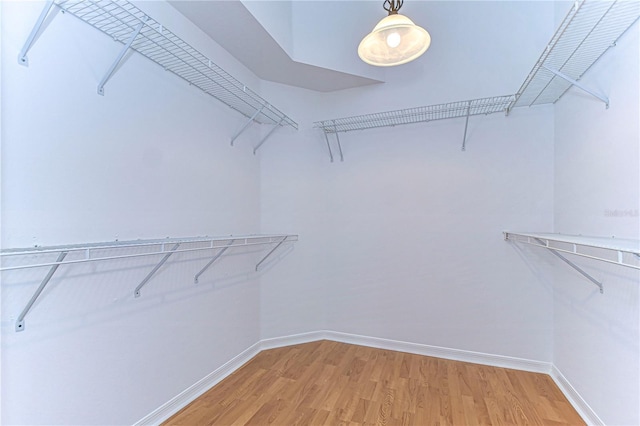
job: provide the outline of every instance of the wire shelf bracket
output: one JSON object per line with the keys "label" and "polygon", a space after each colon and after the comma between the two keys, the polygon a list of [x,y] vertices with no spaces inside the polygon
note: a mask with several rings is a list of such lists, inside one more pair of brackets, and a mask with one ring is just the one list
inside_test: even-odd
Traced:
{"label": "wire shelf bracket", "polygon": [[606,96],[599,94],[592,90],[588,88],[579,82],[566,75],[543,64],[541,66],[546,69],[546,70],[563,79],[570,83],[574,86],[579,88],[585,92],[599,99],[604,102],[607,109],[609,108],[609,100]]}
{"label": "wire shelf bracket", "polygon": [[283,243],[287,240],[288,236],[284,236],[277,244],[277,245],[270,250],[256,265],[255,270],[256,272],[259,271],[260,266],[274,253]]}
{"label": "wire shelf bracket", "polygon": [[176,243],[164,257],[160,261],[148,274],[136,288],[134,291],[134,297],[140,297],[141,294],[140,291],[147,283],[152,277],[164,264],[179,247],[181,243]]}
{"label": "wire shelf bracket", "polygon": [[253,154],[255,155],[257,151],[276,130],[280,127],[282,122],[284,118],[279,122],[277,123],[261,141],[255,146],[253,150]]}
{"label": "wire shelf bracket", "polygon": [[54,6],[62,11],[79,19],[122,44],[123,48],[98,85],[98,94],[104,95],[104,86],[118,68],[126,53],[131,50],[140,54],[221,102],[248,118],[249,122],[232,139],[232,143],[252,122],[275,125],[280,127],[289,126],[297,130],[299,125],[293,120],[225,71],[206,56],[126,0],[48,0],[18,56],[19,63],[28,67],[27,55],[44,26],[46,20]]}
{"label": "wire shelf bracket", "polygon": [[344,158],[340,140],[339,135],[336,129],[335,120],[333,120],[333,132],[331,132],[324,128],[322,129],[324,134],[331,162],[334,162],[334,157],[330,142],[328,136],[329,133],[334,133],[340,156],[340,161],[344,162]]}
{"label": "wire shelf bracket", "polygon": [[468,101],[467,112],[465,120],[465,126],[464,130],[463,141],[461,150],[466,152],[466,139],[467,135],[469,118],[470,114],[471,101]]}
{"label": "wire shelf bracket", "polygon": [[57,270],[60,264],[65,258],[69,252],[62,251],[59,255],[57,259],[57,263],[52,266],[47,274],[17,319],[15,327],[15,332],[23,331],[25,328],[25,324],[24,319],[30,310],[53,276]]}
{"label": "wire shelf bracket", "polygon": [[577,0],[559,26],[518,91],[514,100],[508,107],[508,113],[515,107],[555,103],[573,86],[577,87],[604,102],[608,109],[609,103],[608,98],[578,83],[584,75],[638,20],[640,16],[640,2],[623,0],[606,1],[590,0]]}
{"label": "wire shelf bracket", "polygon": [[[599,237],[590,237],[558,234],[540,233],[517,233],[504,231],[504,240],[527,244],[547,249],[560,259],[594,284],[599,287],[600,293],[604,293],[603,284],[563,255],[564,253],[599,261],[640,270],[640,241],[633,240]],[[598,253],[587,253],[579,248],[584,247],[598,249]],[[625,254],[633,254],[637,262],[630,261],[625,258]]]}
{"label": "wire shelf bracket", "polygon": [[343,160],[342,149],[338,133],[351,131],[419,123],[448,119],[465,118],[465,124],[462,145],[462,151],[466,150],[469,120],[470,116],[487,115],[500,112],[506,113],[508,106],[515,100],[515,95],[506,95],[432,105],[349,117],[314,122],[314,127],[320,129],[324,132],[330,159],[333,163],[334,157],[328,135],[334,133],[342,162]]}
{"label": "wire shelf bracket", "polygon": [[264,106],[263,106],[253,114],[244,125],[231,139],[231,146],[233,146],[236,139],[253,123],[257,116],[261,113],[264,108]]}
{"label": "wire shelf bracket", "polygon": [[[589,274],[579,267],[573,262],[569,260],[564,256],[556,251],[552,249],[547,246],[546,249],[571,267],[594,284],[599,287],[600,293],[602,294],[604,293],[603,284],[599,281],[594,278]],[[535,240],[541,244],[546,244],[540,238]]]}
{"label": "wire shelf bracket", "polygon": [[[58,254],[57,259],[52,262],[20,264],[0,267],[0,271],[8,271],[49,267],[48,272],[18,317],[15,324],[15,331],[23,331],[25,327],[25,317],[31,310],[60,266],[91,262],[126,259],[140,257],[164,255],[163,257],[134,290],[134,297],[140,297],[140,291],[151,279],[154,275],[169,259],[174,253],[187,253],[200,251],[222,249],[193,277],[196,284],[200,276],[208,269],[229,249],[236,247],[250,247],[276,244],[258,263],[255,268],[257,272],[260,266],[283,244],[298,241],[298,235],[258,235],[223,237],[219,238],[202,237],[174,238],[103,243],[96,243],[20,249],[4,249],[0,251],[0,258],[19,257],[52,254]],[[116,249],[147,249],[141,253],[109,255],[101,255],[102,251]],[[184,248],[186,244],[197,245]],[[160,246],[159,251],[152,248]]]}
{"label": "wire shelf bracket", "polygon": [[194,277],[194,283],[197,284],[199,283],[199,278],[209,267],[224,254],[233,243],[234,240],[232,240],[224,247],[206,264]]}
{"label": "wire shelf bracket", "polygon": [[29,63],[27,55],[34,43],[38,34],[39,34],[45,21],[51,10],[54,4],[54,0],[48,0],[45,4],[42,11],[19,54],[18,59],[18,64],[28,67]]}
{"label": "wire shelf bracket", "polygon": [[133,31],[130,37],[113,63],[107,71],[102,79],[98,85],[97,94],[104,96],[104,86],[111,77],[129,49],[130,49],[132,44],[135,39],[139,34],[146,21],[146,18],[143,22],[142,20]]}

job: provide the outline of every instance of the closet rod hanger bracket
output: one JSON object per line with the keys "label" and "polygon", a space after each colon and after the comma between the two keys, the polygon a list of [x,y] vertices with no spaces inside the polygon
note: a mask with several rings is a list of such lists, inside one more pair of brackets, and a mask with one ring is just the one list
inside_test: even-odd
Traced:
{"label": "closet rod hanger bracket", "polygon": [[162,266],[180,246],[180,243],[176,243],[170,250],[150,272],[136,288],[134,291],[135,298],[140,297],[140,291],[152,277]]}
{"label": "closet rod hanger bracket", "polygon": [[29,51],[33,45],[42,27],[54,4],[54,0],[48,0],[45,5],[38,19],[35,24],[18,56],[18,64],[28,67],[29,64],[27,55]]}
{"label": "closet rod hanger bracket", "polygon": [[48,283],[55,273],[60,265],[60,263],[64,260],[68,253],[67,251],[62,251],[59,255],[54,265],[50,269],[38,288],[33,295],[17,319],[15,327],[15,332],[23,331],[25,327],[24,320],[25,317],[32,307],[38,298],[45,288]]}
{"label": "closet rod hanger bracket", "polygon": [[586,87],[578,81],[573,79],[565,74],[557,70],[553,69],[549,67],[544,64],[541,64],[541,67],[552,73],[557,76],[563,79],[587,93],[599,99],[605,103],[606,109],[610,108],[609,107],[609,99],[605,96],[597,93]]}
{"label": "closet rod hanger bracket", "polygon": [[141,21],[131,34],[127,42],[103,77],[98,86],[97,91],[98,94],[104,96],[104,86],[112,76],[120,63],[138,35],[145,24],[146,20]]}

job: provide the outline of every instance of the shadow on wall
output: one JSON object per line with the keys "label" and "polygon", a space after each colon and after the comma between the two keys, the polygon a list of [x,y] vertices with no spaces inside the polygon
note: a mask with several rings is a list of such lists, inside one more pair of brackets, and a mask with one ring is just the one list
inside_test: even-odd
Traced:
{"label": "shadow on wall", "polygon": [[590,328],[610,336],[631,351],[640,351],[640,341],[638,337],[638,310],[640,271],[616,265],[579,258],[571,258],[578,266],[603,283],[605,293],[601,294],[599,288],[545,250],[529,250],[513,244],[514,249],[546,290],[553,293],[554,303],[563,307],[565,312],[570,312],[582,321],[586,321]]}
{"label": "shadow on wall", "polygon": [[[243,284],[255,284],[261,274],[267,272],[294,250],[290,243],[287,248],[268,258],[256,272],[255,265],[268,252],[254,247],[225,254],[194,283],[194,276],[214,254],[194,256],[187,253],[176,253],[153,275],[138,297],[134,297],[134,289],[159,261],[159,257],[111,260],[61,266],[40,295],[25,318],[27,328],[21,332],[20,345],[34,343],[29,335],[29,327],[46,327],[48,333],[37,333],[37,344],[92,326],[130,319],[138,315],[161,309],[165,312],[172,312],[170,307],[190,300],[212,297],[216,300],[225,300],[225,291]],[[15,326],[16,319],[40,284],[48,268],[38,268],[7,271],[2,271],[2,334],[16,333]],[[47,259],[52,255],[40,255],[39,263],[54,262],[57,252],[52,259]],[[126,254],[134,254],[136,250],[130,249]],[[11,266],[3,260],[3,267]],[[3,339],[3,346],[9,342]]]}

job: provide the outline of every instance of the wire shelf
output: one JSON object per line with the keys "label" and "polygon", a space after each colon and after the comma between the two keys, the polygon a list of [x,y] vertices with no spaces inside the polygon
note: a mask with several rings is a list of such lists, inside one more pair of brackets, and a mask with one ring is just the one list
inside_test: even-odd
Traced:
{"label": "wire shelf", "polygon": [[499,112],[505,112],[507,108],[515,99],[515,95],[507,95],[462,101],[384,112],[314,122],[314,127],[322,129],[326,133],[333,133],[409,124],[480,115],[486,115]]}
{"label": "wire shelf", "polygon": [[527,233],[503,231],[505,241],[509,241],[526,244],[546,249],[594,284],[599,287],[601,293],[605,292],[603,282],[598,280],[564,255],[567,254],[634,269],[640,271],[640,240],[634,239],[621,239],[610,237],[600,237],[546,233]]}
{"label": "wire shelf", "polygon": [[[10,266],[1,265],[0,271],[8,271],[24,269],[49,267],[48,272],[18,317],[15,324],[15,332],[25,331],[25,318],[40,297],[44,297],[43,292],[50,281],[60,266],[82,263],[150,256],[164,255],[155,266],[138,285],[134,291],[134,297],[140,297],[142,288],[147,285],[156,273],[169,259],[174,253],[180,253],[202,251],[215,251],[215,254],[203,268],[195,275],[193,280],[195,284],[199,284],[199,278],[229,249],[240,247],[272,245],[271,249],[255,266],[256,272],[282,244],[298,241],[298,235],[252,235],[248,236],[169,238],[164,239],[82,244],[0,250],[0,256],[7,258],[17,258],[18,263],[9,260]],[[58,256],[55,261],[37,261],[42,257],[49,259],[54,254]],[[115,250],[120,250],[119,254],[110,254]],[[8,263],[4,258],[2,263]]]}
{"label": "wire shelf", "polygon": [[[573,246],[581,246],[613,251],[628,253],[640,256],[640,240],[613,238],[615,237],[600,237],[562,234],[556,233],[533,233],[513,232],[505,231],[504,234],[506,240],[521,242],[538,246],[557,248],[552,246],[553,243],[567,244]],[[574,254],[580,255],[574,247],[570,252]],[[634,266],[637,270],[640,268]]]}
{"label": "wire shelf", "polygon": [[297,130],[298,124],[210,60],[210,59],[126,0],[58,0],[54,3],[63,10],[78,18],[124,45],[142,22],[142,27],[130,46],[134,50],[225,104],[243,115],[260,123],[282,125],[289,125]]}
{"label": "wire shelf", "polygon": [[[202,237],[172,238],[145,240],[121,241],[67,245],[37,247],[17,249],[4,249],[0,251],[0,258],[39,255],[64,252],[69,253],[79,253],[78,259],[53,262],[37,263],[27,263],[8,266],[0,265],[0,271],[34,268],[68,264],[91,262],[137,257],[153,256],[168,253],[190,252],[217,249],[224,247],[235,247],[254,246],[277,243],[281,241],[292,242],[298,241],[298,235],[281,235],[260,235],[217,237]],[[104,251],[116,249],[137,249],[135,248],[149,249],[145,252],[114,255],[106,255]],[[178,244],[185,248],[170,250],[169,247]]]}
{"label": "wire shelf", "polygon": [[562,22],[517,93],[514,102],[509,106],[509,110],[514,107],[553,103],[560,99],[573,84],[558,74],[559,73],[577,82],[586,72],[640,17],[640,2],[632,0],[602,1],[594,0],[577,1]]}

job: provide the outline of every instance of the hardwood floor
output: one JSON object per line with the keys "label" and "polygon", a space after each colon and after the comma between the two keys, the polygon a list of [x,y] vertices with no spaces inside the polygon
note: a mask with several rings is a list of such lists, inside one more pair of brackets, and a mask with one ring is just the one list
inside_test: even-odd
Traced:
{"label": "hardwood floor", "polygon": [[519,371],[327,341],[309,343],[264,351],[168,420],[165,425],[426,425],[581,425],[585,424],[548,375]]}

